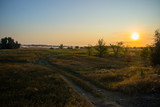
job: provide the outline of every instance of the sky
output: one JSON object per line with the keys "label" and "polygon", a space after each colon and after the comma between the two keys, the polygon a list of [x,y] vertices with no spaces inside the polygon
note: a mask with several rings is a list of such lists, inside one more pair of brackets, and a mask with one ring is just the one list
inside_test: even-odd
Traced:
{"label": "sky", "polygon": [[[90,44],[95,45],[99,39],[103,38],[106,44],[113,43],[121,41],[128,45],[137,46],[143,46],[152,43],[153,39],[154,31],[160,27],[160,0],[0,0],[0,38],[7,37],[11,37],[16,40],[22,44],[40,44],[57,45],[61,44],[68,45],[78,45],[82,46]],[[130,36],[134,32],[138,32],[140,36],[140,40],[133,41]]]}

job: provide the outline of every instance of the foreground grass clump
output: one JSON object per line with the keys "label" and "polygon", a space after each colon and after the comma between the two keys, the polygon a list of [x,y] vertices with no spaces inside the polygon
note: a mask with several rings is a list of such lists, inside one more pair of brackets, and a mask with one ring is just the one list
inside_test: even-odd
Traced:
{"label": "foreground grass clump", "polygon": [[[146,67],[139,61],[137,56],[133,56],[133,62],[129,63],[130,64],[126,63],[122,59],[117,57],[116,59],[113,57],[102,58],[98,58],[93,56],[79,55],[58,55],[57,57],[53,59],[52,63],[66,70],[66,72],[69,72],[79,77],[89,81],[96,85],[106,89],[109,90],[119,91],[129,95],[136,94],[143,94],[157,92],[160,88],[160,77],[158,73],[151,67]],[[138,54],[133,54],[136,55]]]}
{"label": "foreground grass clump", "polygon": [[62,107],[67,106],[65,107],[78,106],[92,106],[90,102],[85,98],[76,93],[59,75],[54,72],[54,69],[52,70],[48,68],[40,66],[41,65],[34,65],[14,64],[9,64],[1,63],[0,66],[0,93],[1,91],[0,98],[0,105],[1,107],[12,106],[29,106],[27,107],[36,106],[51,106]]}
{"label": "foreground grass clump", "polygon": [[[137,94],[142,93],[140,94],[151,93],[160,93],[160,75],[158,75],[156,71],[153,68],[149,67],[143,67],[139,68],[137,67],[136,69],[136,66],[134,72],[136,72],[135,73],[127,77],[130,77],[126,79],[124,79],[124,80],[120,82],[115,85],[116,89],[117,90],[118,90],[131,95],[133,94]],[[133,72],[133,71],[129,71],[132,72]]]}

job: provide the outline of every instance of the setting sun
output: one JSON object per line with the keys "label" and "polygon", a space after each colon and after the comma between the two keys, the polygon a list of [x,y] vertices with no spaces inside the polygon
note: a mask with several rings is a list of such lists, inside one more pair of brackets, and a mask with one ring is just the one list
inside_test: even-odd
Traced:
{"label": "setting sun", "polygon": [[139,38],[139,34],[136,32],[134,32],[131,37],[133,40],[138,40]]}

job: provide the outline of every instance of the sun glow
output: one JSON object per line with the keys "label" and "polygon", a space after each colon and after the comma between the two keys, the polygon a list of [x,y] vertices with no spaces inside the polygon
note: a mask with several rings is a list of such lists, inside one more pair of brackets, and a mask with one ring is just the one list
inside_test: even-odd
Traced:
{"label": "sun glow", "polygon": [[134,32],[131,37],[133,40],[138,40],[139,38],[139,34],[136,32]]}

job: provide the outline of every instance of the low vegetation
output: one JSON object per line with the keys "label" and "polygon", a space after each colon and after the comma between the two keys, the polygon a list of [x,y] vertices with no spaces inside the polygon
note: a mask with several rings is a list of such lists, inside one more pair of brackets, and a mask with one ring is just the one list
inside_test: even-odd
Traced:
{"label": "low vegetation", "polygon": [[142,60],[137,60],[137,54],[132,53],[132,58],[133,56],[132,62],[129,64],[124,62],[123,58],[116,58],[112,57],[104,58],[99,58],[92,56],[89,57],[85,55],[59,55],[55,58],[53,59],[52,63],[62,67],[63,68],[68,69],[67,73],[68,72],[75,73],[77,74],[73,76],[75,76],[80,75],[77,77],[80,77],[93,83],[103,88],[114,91],[120,91],[124,93],[129,95],[144,94],[148,93],[157,92],[160,88],[160,77],[156,71],[151,67],[145,67],[141,61]]}
{"label": "low vegetation", "polygon": [[47,54],[45,53],[37,50],[27,49],[22,49],[16,50],[18,49],[14,49],[12,50],[1,50],[0,53],[0,62],[6,62],[21,63],[29,63],[29,62],[31,63],[36,61],[41,58],[45,55]]}
{"label": "low vegetation", "polygon": [[87,49],[87,53],[90,57],[93,53],[93,47],[90,45],[89,44],[86,48]]}
{"label": "low vegetation", "polygon": [[122,50],[122,48],[123,42],[118,42],[115,44],[110,44],[110,45],[113,50],[114,55],[115,57],[119,56],[119,54]]}
{"label": "low vegetation", "polygon": [[[13,51],[7,50],[1,50],[0,53],[1,53],[0,60],[1,58],[0,65],[0,93],[1,91],[0,98],[0,106],[2,107],[25,106],[29,107],[34,106],[45,106],[62,107],[66,106],[67,107],[75,106],[84,107],[84,106],[91,107],[92,105],[88,100],[88,99],[80,95],[63,79],[56,73],[57,71],[53,68],[51,69],[46,66],[47,67],[40,65],[34,64],[35,62],[45,55],[49,52],[43,52],[46,50],[39,51],[41,50],[11,50]],[[23,59],[28,59],[27,61]]]}
{"label": "low vegetation", "polygon": [[94,96],[99,97],[103,97],[103,95],[99,94],[97,90],[93,87],[91,86],[82,79],[79,77],[75,76],[72,74],[67,72],[67,70],[65,70],[62,68],[57,71],[60,73],[71,80],[76,84],[86,91],[87,92],[92,93]]}
{"label": "low vegetation", "polygon": [[62,75],[70,80],[82,89],[87,92],[88,92],[97,97],[97,96],[102,98],[102,95],[98,91],[95,86],[102,88],[106,90],[115,91],[120,92],[126,95],[146,95],[150,94],[152,95],[156,95],[160,94],[160,40],[160,35],[159,31],[155,31],[155,41],[153,46],[146,47],[142,48],[131,48],[123,46],[123,42],[119,42],[115,45],[111,44],[110,47],[105,45],[105,43],[103,39],[98,40],[98,44],[94,47],[89,45],[89,46],[83,49],[79,49],[79,47],[72,49],[63,49],[63,45],[61,44],[59,49],[14,49],[10,50],[2,49],[0,51],[0,93],[1,91],[0,99],[1,103],[0,106],[54,106],[62,107],[64,106],[69,107],[76,106],[81,107],[85,106],[89,107],[92,106],[91,102],[86,98],[77,93],[60,75]]}

